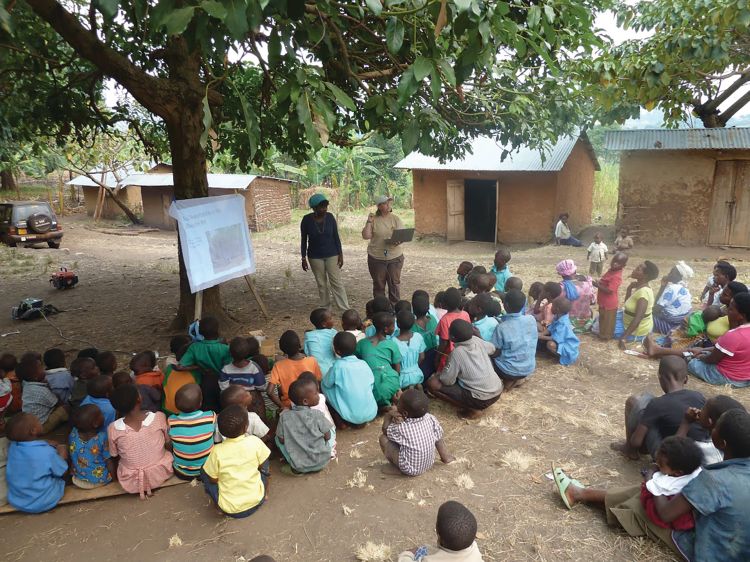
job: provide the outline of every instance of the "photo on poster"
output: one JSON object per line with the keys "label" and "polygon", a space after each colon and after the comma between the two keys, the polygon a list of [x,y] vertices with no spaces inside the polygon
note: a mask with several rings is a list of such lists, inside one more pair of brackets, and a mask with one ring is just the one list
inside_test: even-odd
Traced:
{"label": "photo on poster", "polygon": [[241,224],[233,224],[204,232],[208,240],[210,257],[214,274],[220,274],[241,266],[245,263],[247,253]]}

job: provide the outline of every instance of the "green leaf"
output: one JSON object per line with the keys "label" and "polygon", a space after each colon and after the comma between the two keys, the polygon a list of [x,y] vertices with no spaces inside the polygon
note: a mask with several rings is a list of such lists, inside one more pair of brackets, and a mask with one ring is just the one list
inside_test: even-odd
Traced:
{"label": "green leaf", "polygon": [[207,145],[209,131],[211,127],[212,123],[212,116],[208,100],[207,93],[203,99],[202,103],[203,109],[203,119],[202,117],[203,131],[200,137],[200,144],[201,148],[205,149]]}
{"label": "green leaf", "polygon": [[547,20],[551,25],[554,22],[555,18],[555,13],[554,9],[551,5],[547,4],[545,5],[544,6],[544,13]]}
{"label": "green leaf", "polygon": [[247,3],[243,0],[225,0],[224,3],[227,11],[227,15],[224,21],[232,37],[238,40],[244,39],[249,30],[248,20],[245,12]]}
{"label": "green leaf", "polygon": [[101,13],[109,19],[114,18],[118,11],[119,4],[118,0],[98,0],[97,4]]}
{"label": "green leaf", "polygon": [[366,5],[376,16],[380,16],[383,10],[383,6],[381,0],[366,0]]}
{"label": "green leaf", "polygon": [[167,35],[179,35],[183,33],[193,18],[195,7],[191,6],[189,7],[181,8],[170,11],[164,18],[161,23],[166,29]]}
{"label": "green leaf", "polygon": [[472,1],[470,0],[454,0],[454,3],[459,13],[465,12],[469,10],[471,7]]}
{"label": "green leaf", "polygon": [[419,126],[416,120],[411,120],[403,130],[401,137],[402,137],[402,145],[404,154],[408,154],[412,152],[419,142],[420,131]]}
{"label": "green leaf", "polygon": [[214,0],[206,0],[201,3],[200,7],[210,16],[223,21],[227,16],[227,11],[225,7],[219,2]]}
{"label": "green leaf", "polygon": [[532,6],[529,10],[527,16],[527,23],[530,28],[537,28],[541,20],[541,11],[539,6]]}
{"label": "green leaf", "polygon": [[409,68],[403,73],[397,86],[398,98],[398,104],[403,106],[406,102],[417,89],[418,85],[414,78],[413,69]]}
{"label": "green leaf", "polygon": [[478,30],[482,38],[482,42],[486,45],[489,41],[491,34],[490,26],[489,22],[485,19],[484,19],[479,23]]}
{"label": "green leaf", "polygon": [[325,82],[326,87],[332,92],[337,103],[338,104],[353,112],[355,112],[357,108],[355,103],[351,97],[345,92],[337,86],[329,82]]}
{"label": "green leaf", "polygon": [[296,105],[297,113],[300,123],[303,125],[308,143],[313,150],[319,150],[322,146],[318,133],[314,124],[309,102],[309,96],[307,92],[303,92],[299,97]]}
{"label": "green leaf", "polygon": [[1,3],[0,5],[0,27],[6,32],[12,35],[13,33],[12,21],[9,13]]}
{"label": "green leaf", "polygon": [[281,60],[281,43],[280,34],[277,32],[271,34],[271,38],[268,44],[268,62],[271,67],[276,67]]}
{"label": "green leaf", "polygon": [[390,17],[386,25],[386,39],[388,50],[395,55],[402,47],[404,38],[404,26],[402,21],[394,17]]}
{"label": "green leaf", "polygon": [[442,73],[445,80],[450,86],[455,87],[456,85],[456,78],[454,69],[450,62],[444,59],[442,59],[437,61],[437,65]]}
{"label": "green leaf", "polygon": [[240,89],[235,86],[234,90],[240,101],[242,109],[249,145],[249,160],[253,160],[257,151],[258,145],[258,139],[260,136],[260,131],[257,116],[246,98],[240,90]]}
{"label": "green leaf", "polygon": [[420,82],[429,74],[433,67],[432,62],[428,59],[424,57],[418,56],[412,66],[415,79]]}
{"label": "green leaf", "polygon": [[430,84],[433,102],[436,106],[439,102],[442,93],[441,86],[441,81],[440,74],[435,67],[431,72],[431,80]]}

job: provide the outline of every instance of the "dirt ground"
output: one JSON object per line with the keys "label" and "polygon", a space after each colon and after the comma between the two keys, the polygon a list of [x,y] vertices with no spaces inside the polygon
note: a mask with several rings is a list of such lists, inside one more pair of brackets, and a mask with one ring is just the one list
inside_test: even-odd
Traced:
{"label": "dirt ground", "polygon": [[[622,406],[628,394],[646,389],[657,392],[656,362],[625,355],[613,343],[603,344],[585,336],[579,365],[565,368],[543,359],[529,383],[501,398],[480,421],[463,422],[447,406],[433,402],[431,408],[445,427],[447,443],[458,460],[414,479],[385,475],[378,443],[380,419],[359,431],[340,431],[338,438],[339,457],[320,474],[302,477],[283,476],[274,463],[269,502],[253,517],[237,521],[218,516],[200,487],[185,485],[159,490],[151,500],[121,497],[59,507],[49,513],[33,516],[15,514],[0,516],[0,558],[7,561],[53,559],[62,561],[101,558],[113,560],[210,560],[239,562],[265,552],[280,561],[350,561],[368,540],[390,550],[393,561],[401,550],[434,541],[436,508],[448,498],[464,502],[479,520],[479,544],[486,560],[674,560],[667,550],[647,540],[634,539],[607,527],[600,511],[580,506],[567,512],[546,476],[553,461],[587,484],[617,486],[640,482],[639,469],[647,463],[626,461],[608,448],[611,441],[622,438]],[[72,360],[77,350],[91,344],[103,350],[119,350],[123,366],[129,353],[151,348],[167,355],[170,322],[176,310],[178,284],[175,233],[151,232],[132,237],[95,232],[83,216],[66,217],[63,249],[1,249],[0,335],[20,329],[21,333],[0,338],[0,350],[16,353],[61,346]],[[286,329],[307,330],[309,311],[318,304],[313,276],[299,268],[297,223],[254,236],[259,288],[274,317],[265,320],[241,279],[223,285],[223,295],[230,312],[242,322],[240,332],[261,329],[274,340]],[[425,241],[408,245],[403,276],[404,296],[421,287],[432,294],[454,284],[456,264],[464,259],[490,266],[493,246],[479,243],[447,244]],[[675,259],[687,259],[697,271],[690,288],[698,295],[715,259],[723,255],[737,264],[741,280],[748,280],[748,252],[702,248],[637,248],[626,272],[647,256],[666,270]],[[510,269],[526,283],[556,279],[554,263],[569,256],[585,267],[585,249],[546,247],[514,248]],[[365,215],[343,219],[346,261],[344,275],[352,306],[362,311],[371,291],[366,265],[365,243],[355,235]],[[10,320],[10,307],[33,295],[67,311],[46,322],[18,323]],[[48,283],[49,273],[61,265],[76,269],[82,281],[73,291],[57,292]],[[711,388],[691,378],[689,385],[709,395],[728,392],[750,406],[747,392]],[[177,536],[183,544],[170,547],[170,538]]]}

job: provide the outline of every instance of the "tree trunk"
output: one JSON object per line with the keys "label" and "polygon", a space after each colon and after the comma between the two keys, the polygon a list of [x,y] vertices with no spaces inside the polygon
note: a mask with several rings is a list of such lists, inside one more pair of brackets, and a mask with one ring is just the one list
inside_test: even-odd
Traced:
{"label": "tree trunk", "polygon": [[10,169],[0,170],[0,190],[5,191],[16,191],[17,187],[14,175]]}
{"label": "tree trunk", "polygon": [[[199,145],[202,131],[202,101],[199,95],[192,99],[187,96],[183,99],[178,112],[180,118],[167,123],[167,128],[172,159],[174,191],[175,199],[179,200],[208,196],[205,150]],[[178,312],[171,326],[176,329],[183,328],[191,323],[195,318],[195,297],[191,292],[178,232],[178,251],[180,286],[180,294]],[[236,322],[227,314],[221,303],[219,286],[203,290],[203,301],[202,316],[215,316],[223,327],[229,327]]]}

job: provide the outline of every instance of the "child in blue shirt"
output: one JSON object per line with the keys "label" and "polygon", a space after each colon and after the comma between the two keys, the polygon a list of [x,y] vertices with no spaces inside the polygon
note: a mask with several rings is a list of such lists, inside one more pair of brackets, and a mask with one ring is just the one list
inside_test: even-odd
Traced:
{"label": "child in blue shirt", "polygon": [[112,377],[105,375],[100,375],[88,381],[87,386],[87,395],[81,403],[81,406],[92,404],[98,407],[104,418],[104,424],[102,431],[106,432],[107,428],[117,417],[116,412],[110,401],[109,397],[113,389],[113,381]]}
{"label": "child in blue shirt", "polygon": [[342,427],[346,424],[359,429],[377,416],[378,408],[373,392],[374,382],[374,376],[368,364],[355,356],[357,342],[355,336],[348,332],[340,332],[335,337],[333,343],[336,354],[340,357],[323,377],[321,385],[323,393],[327,399],[328,406],[334,421]]}
{"label": "child in blue shirt", "polygon": [[420,365],[424,360],[426,348],[425,340],[420,333],[412,331],[415,321],[415,317],[409,306],[409,309],[403,309],[398,313],[396,318],[400,331],[397,337],[393,338],[397,344],[401,353],[402,358],[400,374],[400,385],[402,389],[413,387],[422,383],[424,378]]}
{"label": "child in blue shirt", "polygon": [[478,335],[485,341],[490,341],[498,324],[496,317],[500,315],[501,310],[499,304],[487,293],[481,293],[470,301],[466,308],[471,318],[473,327],[478,331]]}
{"label": "child in blue shirt", "polygon": [[70,400],[73,387],[75,382],[73,377],[70,372],[66,367],[66,361],[64,352],[58,348],[53,348],[46,351],[43,356],[43,361],[46,371],[46,381],[52,391],[58,398],[62,404],[68,404]]}
{"label": "child in blue shirt", "polygon": [[569,316],[569,312],[571,308],[571,302],[565,296],[560,296],[552,301],[552,310],[554,319],[545,332],[539,335],[539,340],[546,342],[546,348],[549,352],[558,357],[561,365],[566,366],[573,364],[577,361],[579,353],[579,340],[574,331]]}
{"label": "child in blue shirt", "polygon": [[20,511],[31,513],[41,513],[53,509],[63,497],[65,484],[63,477],[68,470],[66,446],[62,445],[53,446],[44,440],[38,439],[43,433],[42,424],[36,416],[28,413],[18,413],[8,423],[6,429],[7,436],[10,442],[6,471],[8,491],[8,503]]}
{"label": "child in blue shirt", "polygon": [[114,464],[110,457],[108,439],[104,416],[99,408],[93,404],[83,405],[75,411],[72,417],[73,427],[68,439],[68,445],[70,457],[72,483],[77,487],[84,489],[91,489],[103,486],[111,482],[115,473]]}
{"label": "child in blue shirt", "polygon": [[490,273],[494,274],[496,279],[494,290],[501,293],[505,293],[505,285],[508,278],[511,277],[511,273],[507,264],[511,259],[511,252],[506,248],[501,248],[496,252],[493,265],[490,270]]}
{"label": "child in blue shirt", "polygon": [[462,261],[459,265],[456,272],[457,274],[457,281],[460,289],[464,292],[469,288],[468,281],[468,276],[474,267],[472,263],[467,261]]}
{"label": "child in blue shirt", "polygon": [[336,359],[333,348],[333,340],[337,332],[333,327],[334,323],[333,317],[329,309],[322,308],[317,308],[310,313],[310,320],[315,329],[305,333],[304,352],[307,356],[312,356],[317,360],[322,374],[325,375]]}

